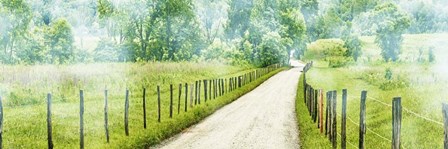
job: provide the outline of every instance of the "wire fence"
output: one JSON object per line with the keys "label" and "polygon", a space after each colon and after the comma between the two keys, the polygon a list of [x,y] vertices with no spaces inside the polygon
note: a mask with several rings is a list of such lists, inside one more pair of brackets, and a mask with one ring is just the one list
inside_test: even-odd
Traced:
{"label": "wire fence", "polygon": [[[439,126],[444,126],[443,123],[425,116],[401,106],[401,98],[399,97],[394,98],[391,105],[373,97],[367,96],[367,91],[362,91],[361,96],[360,109],[360,120],[357,122],[347,115],[347,97],[352,98],[356,98],[356,97],[347,95],[347,89],[342,90],[342,105],[342,114],[338,114],[336,109],[337,105],[337,91],[330,91],[326,92],[326,103],[324,100],[323,90],[320,89],[316,90],[311,85],[306,83],[306,74],[313,64],[307,64],[304,68],[303,72],[304,96],[304,101],[313,120],[319,119],[318,123],[318,128],[321,127],[321,134],[323,126],[325,129],[325,136],[326,134],[332,144],[333,148],[337,148],[337,136],[341,137],[341,148],[346,148],[346,143],[353,147],[358,148],[351,142],[346,140],[346,118],[351,123],[359,127],[360,128],[359,137],[359,148],[364,148],[365,136],[366,132],[372,134],[382,140],[392,144],[392,148],[407,148],[400,143],[400,138],[402,115],[402,110],[411,115],[433,123]],[[366,121],[366,100],[367,98],[372,101],[379,103],[392,109],[392,140],[390,137],[382,135],[382,133],[377,132],[367,126]],[[337,117],[342,118],[341,133],[337,132]],[[326,107],[324,112],[324,103]],[[325,122],[325,125],[322,123]],[[448,112],[448,105],[447,110]]]}

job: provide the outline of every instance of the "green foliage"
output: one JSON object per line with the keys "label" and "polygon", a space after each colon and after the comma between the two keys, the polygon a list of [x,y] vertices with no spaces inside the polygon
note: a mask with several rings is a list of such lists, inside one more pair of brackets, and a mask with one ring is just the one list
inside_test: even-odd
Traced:
{"label": "green foliage", "polygon": [[73,55],[74,51],[73,43],[74,41],[72,33],[71,27],[68,22],[64,19],[60,19],[53,22],[48,30],[45,38],[47,39],[49,48],[49,55],[48,60],[49,58],[50,63],[54,63],[61,64],[69,62],[73,60],[74,54]]}
{"label": "green foliage", "polygon": [[[285,69],[280,69],[265,75],[254,81],[221,97],[196,105],[192,108],[188,107],[188,112],[184,112],[184,97],[181,103],[181,113],[177,115],[177,106],[174,107],[175,113],[172,118],[168,118],[169,96],[169,84],[177,84],[173,93],[178,93],[177,87],[178,83],[190,83],[198,80],[222,77],[227,78],[237,76],[252,71],[251,67],[232,66],[219,63],[193,63],[189,62],[175,63],[145,63],[133,64],[125,63],[63,65],[56,67],[49,65],[25,66],[14,66],[6,65],[1,74],[5,81],[0,84],[0,90],[5,114],[3,118],[9,122],[3,124],[3,130],[14,133],[4,133],[3,148],[47,148],[47,135],[42,135],[46,130],[46,113],[46,93],[52,92],[52,114],[54,145],[66,148],[74,148],[79,147],[79,141],[73,141],[79,139],[79,127],[74,127],[79,124],[79,88],[84,89],[85,105],[84,123],[89,133],[85,133],[85,145],[94,148],[143,148],[154,145],[178,133],[208,116],[218,109],[233,101],[253,89],[272,76]],[[130,135],[125,136],[123,127],[114,127],[123,125],[123,101],[126,88],[130,90],[130,114],[129,123],[137,125],[129,125]],[[108,94],[109,124],[111,139],[110,143],[106,143],[104,136],[104,119],[98,117],[104,116],[104,93],[105,85],[107,85]],[[143,122],[141,109],[142,105],[142,87],[146,87],[147,125],[147,130],[142,127]],[[157,122],[156,111],[157,105],[157,96],[155,89],[159,84],[161,88],[162,123]],[[182,98],[185,94],[182,87]],[[176,106],[177,100],[174,100]]]}
{"label": "green foliage", "polygon": [[406,29],[410,26],[410,19],[408,15],[397,7],[394,3],[386,3],[375,7],[374,11],[376,20],[383,20],[380,22],[378,22],[378,28],[376,31],[376,36],[375,43],[382,49],[381,54],[385,61],[397,61],[400,53],[402,40],[402,35]]}
{"label": "green foliage", "polygon": [[365,81],[372,85],[376,86],[380,89],[386,91],[396,89],[404,88],[409,87],[410,84],[408,80],[398,75],[395,77],[393,77],[393,74],[391,69],[389,68],[387,68],[383,74],[379,72],[375,71],[370,71],[364,72],[361,78]]}
{"label": "green foliage", "polygon": [[361,45],[362,47],[360,39],[356,36],[354,36],[352,35],[345,38],[344,39],[344,48],[346,48],[347,49],[346,54],[347,57],[352,57],[354,61],[357,61],[358,59],[362,54]]}
{"label": "green foliage", "polygon": [[293,50],[296,55],[297,59],[299,55],[303,55],[304,52],[306,48],[306,43],[307,39],[306,34],[306,27],[304,19],[302,15],[299,11],[295,9],[290,8],[283,11],[280,16],[281,18],[281,30],[280,35],[286,40],[290,40],[291,42],[290,44],[286,44],[286,46],[289,56]]}
{"label": "green foliage", "polygon": [[253,6],[253,0],[231,0],[229,3],[228,15],[228,19],[227,24],[225,29],[228,38],[240,37],[244,36],[244,34],[250,27],[250,19]]}
{"label": "green foliage", "polygon": [[307,107],[304,103],[304,85],[303,81],[304,77],[303,72],[299,77],[299,81],[297,89],[297,92],[295,104],[295,108],[298,128],[300,133],[299,140],[300,138],[300,144],[301,148],[322,148],[320,149],[328,148],[328,149],[332,147],[330,142],[325,135],[320,134],[320,129],[316,128],[316,123],[310,118],[309,117],[309,112]]}
{"label": "green foliage", "polygon": [[347,55],[347,51],[348,51],[344,46],[344,41],[342,41],[338,39],[320,39],[322,40],[317,40],[317,41],[308,46],[308,49],[306,53],[305,58],[311,60],[323,60],[327,62],[328,62],[328,66],[333,68],[342,67],[347,65],[354,59],[350,58],[352,57]]}
{"label": "green foliage", "polygon": [[94,61],[99,62],[117,62],[119,57],[119,53],[117,53],[121,50],[116,48],[119,47],[112,41],[111,41],[107,39],[101,39],[98,45],[95,49],[94,54]]}
{"label": "green foliage", "polygon": [[428,61],[431,63],[435,62],[435,60],[434,47],[430,47],[428,51]]}
{"label": "green foliage", "polygon": [[278,63],[285,63],[287,60],[288,55],[286,51],[285,47],[282,42],[283,42],[281,37],[278,33],[270,32],[263,36],[263,42],[261,43],[259,51],[260,51],[259,55],[261,62],[260,61],[260,66],[267,66]]}
{"label": "green foliage", "polygon": [[385,79],[390,80],[392,79],[392,70],[390,68],[386,68],[385,74],[384,78],[385,76]]}
{"label": "green foliage", "polygon": [[318,17],[319,4],[318,0],[303,0],[301,4],[300,9],[306,22],[307,32],[307,36],[310,42],[317,40],[319,36],[316,32],[318,28],[315,24]]}
{"label": "green foliage", "polygon": [[15,54],[16,50],[20,49],[20,43],[24,41],[27,33],[32,16],[31,9],[29,5],[23,0],[0,0],[0,19],[1,23],[0,28],[0,46],[3,50],[0,54],[1,61],[4,63],[16,63]]}

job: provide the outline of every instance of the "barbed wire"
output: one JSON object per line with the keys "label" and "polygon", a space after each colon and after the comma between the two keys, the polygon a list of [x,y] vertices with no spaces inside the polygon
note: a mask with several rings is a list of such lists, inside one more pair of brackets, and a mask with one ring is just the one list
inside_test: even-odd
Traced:
{"label": "barbed wire", "polygon": [[[443,123],[439,121],[426,117],[418,113],[408,109],[409,108],[407,108],[403,106],[402,105],[402,109],[406,112],[417,117],[430,122],[437,124],[442,127],[443,127]],[[377,102],[386,106],[392,107],[392,105],[384,102],[376,98],[369,96],[367,96],[367,98],[372,100],[373,101]],[[356,98],[356,97],[348,95],[350,96],[348,97],[355,98]]]}

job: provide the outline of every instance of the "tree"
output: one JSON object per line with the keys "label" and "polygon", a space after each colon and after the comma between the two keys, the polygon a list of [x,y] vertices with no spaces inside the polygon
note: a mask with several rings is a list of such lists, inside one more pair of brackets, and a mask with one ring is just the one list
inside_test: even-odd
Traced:
{"label": "tree", "polygon": [[274,32],[269,32],[263,36],[263,41],[259,47],[260,55],[260,59],[261,61],[260,66],[264,67],[267,66],[278,63],[285,63],[287,60],[288,55],[286,51],[286,47],[285,47],[281,37],[278,33]]}
{"label": "tree", "polygon": [[49,58],[48,58],[50,63],[56,63],[60,64],[67,63],[73,60],[75,47],[73,46],[74,38],[73,40],[73,35],[70,24],[64,19],[59,19],[55,21],[51,23],[51,25],[46,36],[46,39],[49,46]]}
{"label": "tree", "polygon": [[228,21],[226,26],[225,29],[226,34],[229,39],[237,37],[243,37],[244,33],[250,28],[250,21],[252,9],[254,5],[252,0],[230,0],[229,8],[228,13]]}
{"label": "tree", "polygon": [[361,43],[360,39],[357,36],[353,35],[348,35],[350,36],[346,37],[343,38],[344,42],[344,48],[348,49],[347,50],[345,56],[350,57],[352,57],[354,61],[357,61],[358,59],[362,54],[361,47]]}
{"label": "tree", "polygon": [[317,19],[318,15],[319,5],[318,0],[303,0],[300,8],[303,15],[304,19],[306,22],[307,31],[307,35],[309,39],[310,42],[314,41],[318,39],[318,35],[316,33],[317,28],[315,24],[316,24]]}
{"label": "tree", "polygon": [[1,0],[0,3],[1,7],[0,8],[0,13],[2,24],[0,28],[0,43],[4,50],[1,57],[4,63],[15,63],[13,58],[15,55],[15,51],[17,43],[24,39],[26,33],[27,33],[30,21],[32,17],[31,14],[31,10],[28,4],[23,0]]}
{"label": "tree", "polygon": [[397,61],[400,51],[402,40],[402,35],[406,29],[410,26],[410,17],[393,3],[386,3],[375,7],[374,12],[375,20],[378,20],[377,24],[378,28],[376,31],[375,43],[382,49],[381,54],[385,61]]}
{"label": "tree", "polygon": [[[302,15],[299,10],[293,8],[290,8],[286,9],[282,9],[281,16],[281,29],[280,34],[283,38],[291,41],[291,44],[286,44],[287,52],[290,55],[291,53],[291,51],[295,51],[295,53],[299,55],[303,55],[304,51],[306,48],[306,27],[304,19]],[[289,55],[288,58],[288,64],[290,59],[289,60]]]}

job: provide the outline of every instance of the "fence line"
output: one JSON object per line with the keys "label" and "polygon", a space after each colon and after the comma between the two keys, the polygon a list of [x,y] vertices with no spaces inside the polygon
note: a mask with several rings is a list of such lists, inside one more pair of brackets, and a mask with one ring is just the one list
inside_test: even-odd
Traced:
{"label": "fence line", "polygon": [[[364,148],[364,138],[362,134],[365,134],[366,130],[372,133],[378,137],[391,143],[394,143],[396,147],[406,148],[400,143],[401,119],[401,114],[399,114],[394,120],[397,126],[393,125],[394,140],[389,139],[386,137],[374,131],[368,127],[365,127],[365,125],[362,127],[352,119],[348,116],[342,119],[346,119],[348,118],[350,122],[360,127],[360,144],[359,148]],[[303,81],[304,85],[304,100],[309,112],[311,113],[310,108],[312,108],[308,102],[313,102],[313,98],[307,95],[312,93],[310,89],[314,88],[312,86],[306,83],[306,73],[313,64],[308,63],[303,69],[304,75]],[[412,114],[416,116],[435,123],[441,123],[421,115],[408,109],[402,108],[401,103],[397,103],[398,105],[393,106],[391,105],[376,99],[372,97],[367,97],[368,98],[372,99],[377,102],[385,105],[390,107],[394,107],[395,113],[402,113],[400,109],[405,109],[405,111]],[[328,106],[329,102],[328,101],[336,100],[336,97],[329,97],[333,95],[328,95],[329,92],[327,92],[327,116],[329,111],[330,110],[334,110],[332,106]],[[337,148],[337,143],[335,142],[336,138],[334,134],[329,136],[330,141],[332,144],[333,148]],[[367,91],[362,91],[361,100],[361,109],[364,109],[365,105],[363,107],[363,99],[365,102],[366,96]],[[352,147],[358,148],[348,140],[344,140],[341,143],[341,148],[347,148],[344,144],[348,142]],[[448,128],[448,115],[446,119],[445,137]],[[336,117],[333,121],[331,118],[329,123],[336,124]],[[334,132],[342,138],[341,134],[334,130]],[[361,111],[360,115],[365,117],[365,113]],[[333,113],[338,117],[342,117],[341,115],[337,115],[334,111]],[[365,123],[365,119],[364,121],[361,117],[360,122]],[[394,101],[399,98],[401,97],[395,97]],[[326,118],[326,125],[329,120]],[[331,91],[335,94],[336,94],[336,91]],[[445,139],[448,143],[447,138],[446,136]],[[329,127],[327,124],[325,128]],[[325,134],[327,136],[327,130]],[[343,92],[347,90],[344,89]],[[349,96],[352,98],[354,96]]]}
{"label": "fence line", "polygon": [[[406,112],[419,118],[423,119],[427,121],[432,122],[439,125],[441,127],[443,127],[443,122],[442,122],[435,120],[432,119],[424,116],[411,110],[410,110],[407,108],[403,106],[402,105],[402,109]],[[367,96],[367,98],[371,99],[376,102],[377,102],[386,106],[392,107],[392,105],[379,100],[380,99],[374,98],[376,97]],[[356,97],[352,96],[348,95],[352,98],[354,98]]]}
{"label": "fence line", "polygon": [[[194,101],[193,100],[193,90],[194,84],[191,84],[190,93],[190,106],[193,107],[193,103],[200,105],[201,103],[200,97],[204,94],[204,101],[207,102],[212,100],[212,89],[214,93],[213,99],[217,98],[237,89],[243,87],[276,70],[282,67],[280,64],[276,64],[263,68],[258,68],[235,77],[230,77],[230,79],[218,78],[211,80],[205,80],[196,81]],[[79,142],[79,147],[84,149],[84,135],[85,137],[84,128],[84,91],[79,89],[79,124],[80,128],[78,132],[80,137]],[[52,139],[51,112],[51,96],[50,92],[47,96],[47,118],[46,116],[47,124],[47,136],[46,141],[48,141],[48,148],[53,148],[54,144]],[[130,91],[127,87],[125,94],[124,119],[124,125],[125,135],[129,137],[129,117]],[[108,92],[106,88],[104,91],[104,126],[106,143],[109,143],[108,112]],[[157,99],[156,105],[154,105],[157,109],[157,123],[161,122],[162,107],[161,98],[161,86],[157,84],[157,90],[154,95]],[[165,107],[169,109],[169,118],[173,118],[173,100],[174,96],[173,89],[174,88],[173,84],[169,84],[169,106]],[[144,128],[145,130],[147,125],[146,116],[146,96],[147,94],[145,86],[143,89],[142,104],[143,108],[143,118]],[[0,149],[2,148],[2,143],[4,138],[2,138],[3,130],[3,111],[2,100],[0,96]],[[188,92],[188,83],[185,83],[185,105],[184,111],[187,112]],[[178,113],[179,115],[181,106],[180,106],[182,91],[182,84],[179,84],[178,105]],[[201,95],[201,82],[203,81],[204,93]]]}
{"label": "fence line", "polygon": [[[348,144],[355,148],[359,148],[353,144],[349,141],[346,141]],[[340,137],[342,137],[340,133],[338,133],[336,134]]]}

